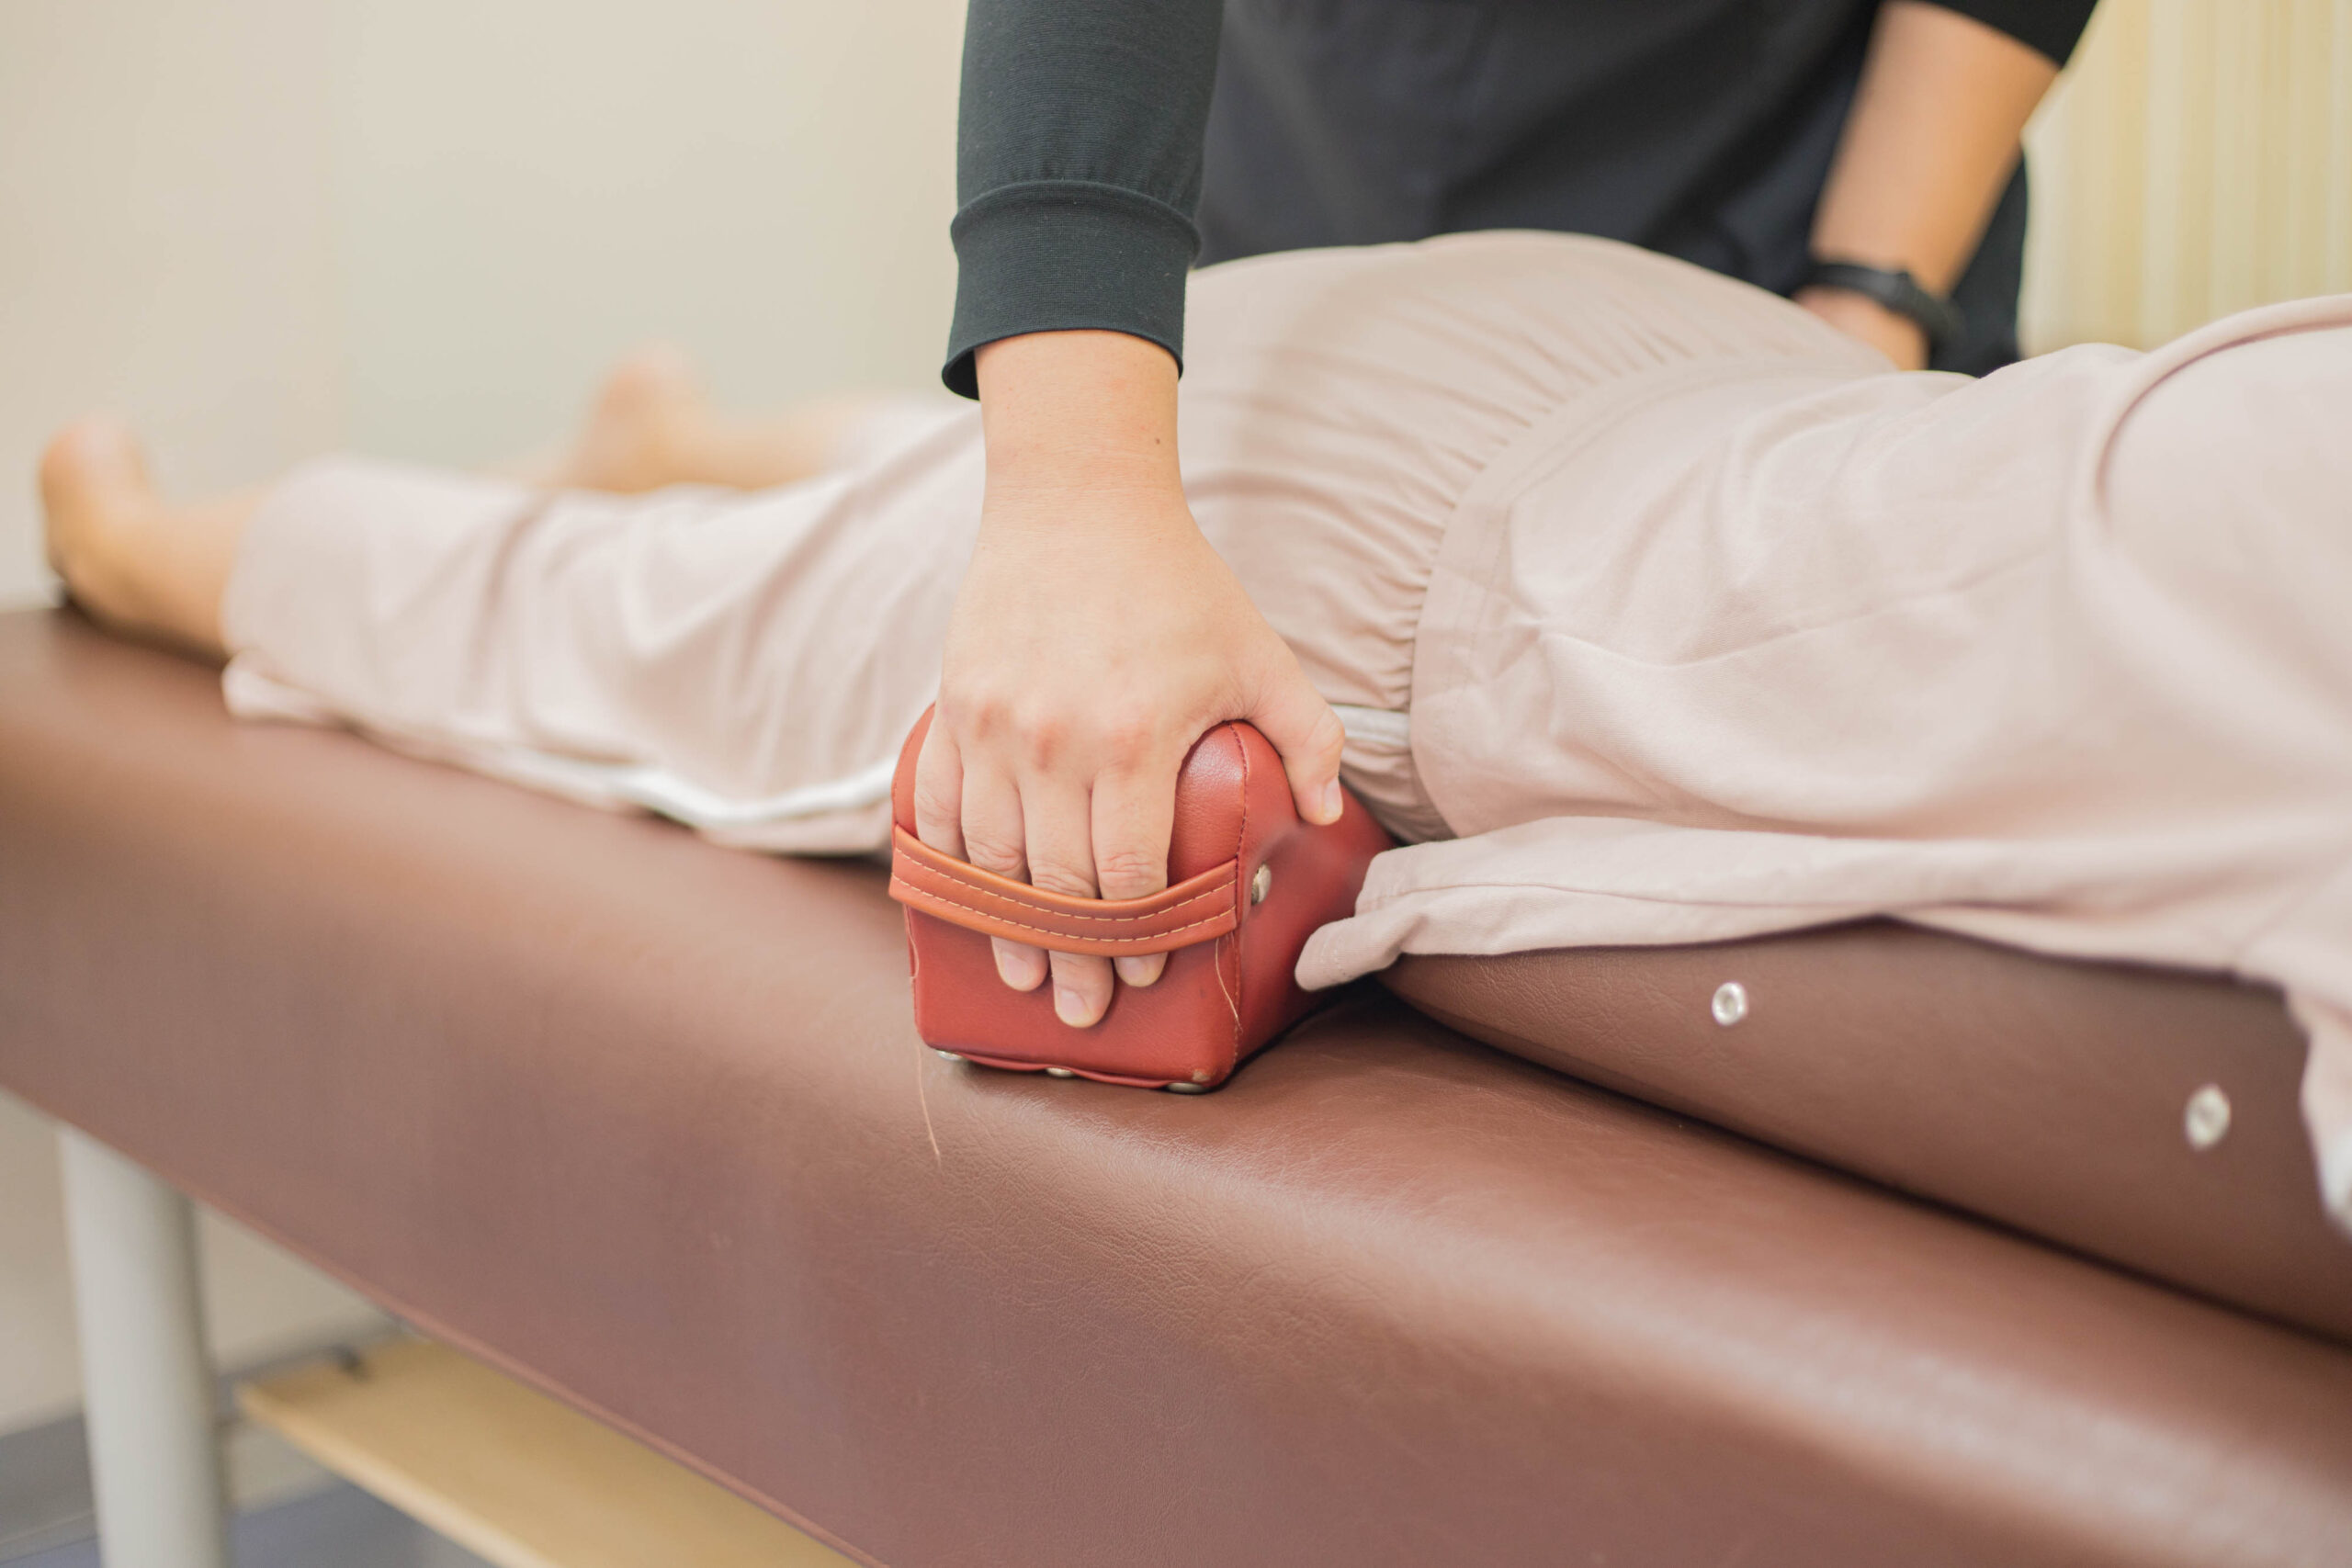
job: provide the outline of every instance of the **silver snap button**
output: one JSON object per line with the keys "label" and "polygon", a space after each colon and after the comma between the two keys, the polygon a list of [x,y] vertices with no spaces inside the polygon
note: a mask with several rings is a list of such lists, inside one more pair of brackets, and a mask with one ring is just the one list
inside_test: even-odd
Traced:
{"label": "silver snap button", "polygon": [[2193,1150],[2202,1152],[2217,1145],[2227,1134],[2233,1118],[2230,1100],[2219,1086],[2209,1083],[2196,1089],[2188,1100],[2184,1113],[2184,1131],[2187,1141]]}
{"label": "silver snap button", "polygon": [[1712,1016],[1718,1025],[1728,1028],[1741,1022],[1747,1014],[1749,1005],[1747,994],[1740,982],[1724,982],[1714,992],[1711,1001]]}
{"label": "silver snap button", "polygon": [[1270,892],[1272,880],[1271,863],[1263,863],[1255,872],[1250,885],[1250,902],[1253,905],[1262,903]]}

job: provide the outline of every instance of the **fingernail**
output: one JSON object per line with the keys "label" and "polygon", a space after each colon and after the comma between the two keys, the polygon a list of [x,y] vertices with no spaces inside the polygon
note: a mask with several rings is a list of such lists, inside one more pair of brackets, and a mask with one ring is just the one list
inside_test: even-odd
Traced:
{"label": "fingernail", "polygon": [[1084,1000],[1078,991],[1071,987],[1057,984],[1055,990],[1055,1005],[1057,1017],[1067,1025],[1081,1028],[1089,1026],[1092,1021],[1087,1012]]}
{"label": "fingernail", "polygon": [[1023,955],[1000,951],[994,954],[996,966],[1001,979],[1009,986],[1018,990],[1031,990],[1042,976],[1036,974]]}
{"label": "fingernail", "polygon": [[1343,810],[1343,799],[1340,783],[1335,778],[1327,784],[1321,795],[1319,821],[1327,825],[1340,819]]}
{"label": "fingernail", "polygon": [[1114,968],[1121,981],[1133,987],[1148,987],[1159,977],[1162,966],[1157,962],[1158,955],[1125,957],[1114,959]]}

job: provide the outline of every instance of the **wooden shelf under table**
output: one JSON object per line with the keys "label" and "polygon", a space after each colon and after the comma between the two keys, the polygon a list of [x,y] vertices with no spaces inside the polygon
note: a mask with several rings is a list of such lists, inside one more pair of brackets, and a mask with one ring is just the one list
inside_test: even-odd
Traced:
{"label": "wooden shelf under table", "polygon": [[326,1359],[238,1386],[243,1412],[329,1469],[501,1568],[850,1568],[850,1560],[720,1486],[608,1427],[446,1346],[406,1338],[385,1341],[347,1360]]}

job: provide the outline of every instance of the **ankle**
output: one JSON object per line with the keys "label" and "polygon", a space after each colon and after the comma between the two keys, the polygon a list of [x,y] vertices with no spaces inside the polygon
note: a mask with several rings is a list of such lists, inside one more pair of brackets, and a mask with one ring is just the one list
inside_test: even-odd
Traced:
{"label": "ankle", "polygon": [[62,531],[52,528],[51,560],[74,604],[103,624],[120,628],[145,629],[157,618],[143,568],[145,553],[139,541],[153,535],[141,519],[118,513],[82,520],[79,525]]}
{"label": "ankle", "polygon": [[[103,422],[85,421],[61,433],[45,452],[40,470],[48,558],[80,609],[108,628],[213,652],[219,646],[217,613],[224,566],[209,558],[236,538],[236,518],[210,519],[209,508],[174,509],[154,495],[137,449],[127,432]],[[226,505],[250,506],[243,498],[231,498]]]}
{"label": "ankle", "polygon": [[40,484],[45,516],[45,546],[51,567],[62,578],[76,602],[103,618],[121,619],[136,614],[135,545],[125,536],[141,532],[140,514],[155,504],[127,434],[105,422],[90,420],[68,427],[54,438],[41,457]]}

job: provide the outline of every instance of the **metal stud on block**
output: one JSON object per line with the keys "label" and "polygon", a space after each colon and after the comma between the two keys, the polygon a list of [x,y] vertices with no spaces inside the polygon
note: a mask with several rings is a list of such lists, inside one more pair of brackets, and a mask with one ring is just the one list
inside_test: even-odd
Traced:
{"label": "metal stud on block", "polygon": [[1058,1066],[1047,1066],[1044,1070],[1047,1077],[1065,1079],[1075,1078],[1078,1075],[1073,1069]]}
{"label": "metal stud on block", "polygon": [[1208,1091],[1208,1086],[1200,1084],[1182,1082],[1170,1082],[1164,1086],[1168,1092],[1181,1094],[1201,1094]]}
{"label": "metal stud on block", "polygon": [[1747,1017],[1749,1006],[1748,998],[1744,987],[1736,981],[1729,981],[1721,985],[1713,993],[1711,1002],[1711,1014],[1719,1026],[1727,1028],[1737,1024]]}
{"label": "metal stud on block", "polygon": [[1250,886],[1250,900],[1252,905],[1262,903],[1270,892],[1272,881],[1272,871],[1270,863],[1261,863],[1253,874]]}
{"label": "metal stud on block", "polygon": [[2218,1085],[2208,1083],[2196,1089],[2188,1098],[2184,1111],[2184,1134],[2191,1150],[2202,1152],[2217,1145],[2227,1134],[2233,1117],[2230,1100]]}
{"label": "metal stud on block", "polygon": [[936,1055],[949,1062],[960,1062],[965,1059],[959,1055],[951,1051],[934,1048]]}

